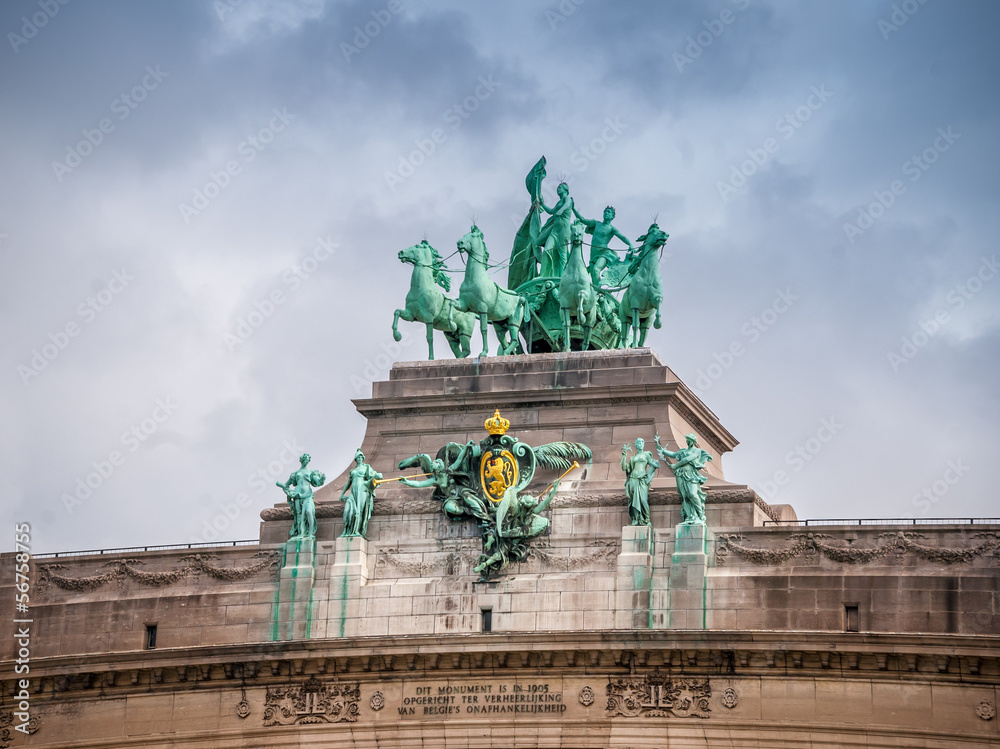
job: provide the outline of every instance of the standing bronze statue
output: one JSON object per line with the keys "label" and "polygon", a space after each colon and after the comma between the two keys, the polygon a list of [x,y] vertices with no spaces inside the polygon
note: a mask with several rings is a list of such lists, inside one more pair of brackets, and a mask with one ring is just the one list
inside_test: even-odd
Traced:
{"label": "standing bronze statue", "polygon": [[316,532],[316,519],[313,487],[321,487],[325,481],[325,476],[322,472],[306,469],[312,457],[307,453],[300,456],[300,469],[292,473],[287,481],[283,483],[277,481],[276,485],[284,491],[287,500],[291,506],[293,521],[289,536],[293,538],[315,538]]}
{"label": "standing bronze statue", "polygon": [[364,453],[358,448],[355,456],[356,466],[350,471],[348,479],[339,498],[345,501],[344,514],[344,527],[341,537],[355,536],[366,537],[368,524],[373,511],[375,484],[375,480],[382,478],[382,474],[375,471],[370,465],[366,463]]}
{"label": "standing bronze statue", "polygon": [[560,278],[567,262],[571,237],[571,227],[574,217],[574,201],[569,195],[569,186],[564,182],[557,187],[559,199],[555,206],[551,208],[545,205],[544,200],[539,198],[541,208],[551,216],[539,232],[537,249],[541,265],[540,276]]}
{"label": "standing bronze statue", "polygon": [[702,486],[708,479],[699,472],[712,458],[706,451],[697,446],[697,437],[693,432],[685,436],[687,447],[673,453],[659,444],[659,435],[655,436],[657,451],[663,459],[672,458],[678,462],[672,464],[668,462],[668,466],[674,473],[681,502],[681,524],[706,524],[705,511],[706,495]]}
{"label": "standing bronze statue", "polygon": [[628,445],[623,446],[621,453],[621,469],[626,473],[626,481],[625,488],[628,501],[628,508],[631,525],[640,526],[650,526],[651,522],[648,498],[651,481],[659,466],[659,461],[656,460],[651,452],[644,449],[644,442],[643,438],[637,438],[634,443],[635,449],[635,454],[631,454],[632,446]]}
{"label": "standing bronze statue", "polygon": [[574,206],[573,211],[575,215],[586,227],[586,233],[593,235],[591,246],[589,269],[594,286],[601,286],[601,276],[606,266],[615,267],[621,263],[617,257],[616,252],[608,247],[610,241],[616,236],[626,244],[630,253],[634,252],[634,247],[631,241],[616,228],[611,223],[617,213],[611,205],[604,208],[603,221],[583,218]]}

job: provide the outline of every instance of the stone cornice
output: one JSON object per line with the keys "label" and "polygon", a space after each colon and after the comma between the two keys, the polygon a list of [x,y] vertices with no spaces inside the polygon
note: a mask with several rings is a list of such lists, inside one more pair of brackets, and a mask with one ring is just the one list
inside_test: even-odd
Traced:
{"label": "stone cornice", "polygon": [[[505,672],[515,675],[520,671],[557,676],[580,674],[619,675],[656,667],[676,675],[746,677],[827,677],[993,684],[1000,675],[1000,637],[812,632],[768,632],[607,630],[587,633],[548,632],[365,637],[167,649],[32,659],[30,682],[33,693],[85,695],[123,691],[188,688],[199,682],[211,687],[244,683],[261,685],[316,674],[359,681],[383,680],[392,676],[489,677]],[[17,676],[7,662],[0,675],[5,696],[15,693]]]}
{"label": "stone cornice", "polygon": [[559,390],[508,390],[501,392],[466,392],[450,394],[428,394],[352,400],[359,413],[367,419],[391,416],[415,416],[427,413],[446,413],[483,411],[507,405],[523,407],[570,407],[576,405],[608,406],[635,403],[647,404],[652,401],[665,401],[674,406],[700,430],[700,436],[713,441],[720,452],[731,451],[739,441],[719,423],[717,418],[683,382],[662,383],[588,387]]}
{"label": "stone cornice", "polygon": [[[440,502],[425,498],[430,493],[424,490],[413,490],[413,498],[392,497],[378,498],[374,504],[373,514],[380,516],[395,515],[436,514],[441,512]],[[628,506],[624,491],[604,492],[588,492],[583,491],[556,496],[552,503],[552,508]],[[752,489],[724,489],[708,487],[707,504],[753,503],[774,521],[780,520],[778,514],[758,495]],[[680,505],[681,499],[675,490],[654,490],[650,491],[649,500],[650,506]],[[343,502],[316,502],[316,518],[340,518],[343,513]],[[291,512],[287,504],[263,509],[260,514],[261,519],[267,521],[291,520]]]}

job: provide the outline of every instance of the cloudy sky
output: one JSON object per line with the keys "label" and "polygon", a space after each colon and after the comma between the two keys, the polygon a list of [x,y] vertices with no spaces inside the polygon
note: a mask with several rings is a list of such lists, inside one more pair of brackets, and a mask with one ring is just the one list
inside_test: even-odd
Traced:
{"label": "cloudy sky", "polygon": [[0,452],[3,522],[31,522],[36,551],[256,537],[259,511],[283,498],[272,482],[286,478],[302,448],[332,477],[348,463],[365,427],[350,401],[386,375],[391,361],[425,357],[422,327],[394,346],[389,327],[410,279],[395,253],[425,238],[447,255],[475,219],[496,259],[504,259],[527,205],[523,177],[542,154],[548,158],[547,196],[564,177],[585,216],[614,203],[619,229],[636,239],[654,218],[671,234],[663,264],[665,324],[648,341],[742,442],[725,463],[727,479],[750,484],[774,503],[791,503],[802,517],[996,516],[1000,464],[998,139],[1000,6],[990,0],[787,2],[775,0],[526,2],[255,0],[125,1],[9,0],[0,11],[0,164],[0,267],[3,275]]}

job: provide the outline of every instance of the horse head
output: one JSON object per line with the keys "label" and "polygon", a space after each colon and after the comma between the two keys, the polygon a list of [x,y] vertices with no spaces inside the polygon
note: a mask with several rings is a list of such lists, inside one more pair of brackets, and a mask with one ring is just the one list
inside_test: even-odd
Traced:
{"label": "horse head", "polygon": [[571,226],[571,241],[573,245],[582,245],[584,234],[585,234],[586,226],[583,222],[576,220]]}
{"label": "horse head", "polygon": [[417,265],[429,265],[431,261],[431,253],[437,254],[435,250],[429,244],[426,240],[422,240],[419,244],[411,246],[399,251],[398,258],[402,262]]}
{"label": "horse head", "polygon": [[435,282],[447,291],[450,287],[450,278],[447,274],[447,269],[441,256],[436,249],[423,239],[419,244],[411,246],[398,252],[398,259],[404,263],[409,263],[418,268],[430,268]]}
{"label": "horse head", "polygon": [[638,241],[643,243],[644,248],[656,250],[663,246],[668,239],[669,235],[665,232],[654,222],[650,226],[646,234],[638,238]]}
{"label": "horse head", "polygon": [[468,233],[458,240],[457,247],[460,253],[469,255],[470,260],[478,261],[485,265],[488,263],[489,257],[483,235],[478,226],[473,225]]}

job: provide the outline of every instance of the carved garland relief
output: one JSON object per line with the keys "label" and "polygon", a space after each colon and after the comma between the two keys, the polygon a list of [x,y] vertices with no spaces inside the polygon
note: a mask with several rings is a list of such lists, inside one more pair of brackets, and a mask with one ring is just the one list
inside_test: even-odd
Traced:
{"label": "carved garland relief", "polygon": [[790,545],[776,548],[751,547],[745,544],[744,537],[738,534],[722,535],[718,537],[717,564],[722,567],[731,553],[754,564],[765,565],[778,565],[801,555],[808,561],[820,555],[835,562],[845,564],[867,564],[881,560],[895,553],[899,558],[908,552],[928,561],[941,564],[967,564],[981,556],[990,556],[1000,563],[1000,536],[994,533],[976,533],[975,538],[985,539],[979,545],[969,548],[947,548],[931,546],[919,543],[916,539],[923,538],[922,534],[903,532],[880,533],[875,537],[879,542],[878,546],[865,548],[832,543],[826,540],[834,538],[828,534],[816,533],[802,533],[789,535]]}
{"label": "carved garland relief", "polygon": [[272,578],[277,576],[280,554],[276,551],[254,553],[257,562],[240,567],[224,567],[210,563],[219,558],[213,554],[199,554],[182,557],[183,566],[171,570],[152,572],[139,569],[143,562],[138,559],[119,559],[108,562],[102,566],[112,568],[98,575],[79,577],[71,577],[59,573],[68,567],[59,563],[39,565],[37,589],[43,592],[51,583],[64,590],[79,591],[92,591],[114,582],[121,588],[129,578],[143,585],[160,588],[190,576],[197,581],[202,572],[216,579],[229,582],[246,579],[269,567]]}

